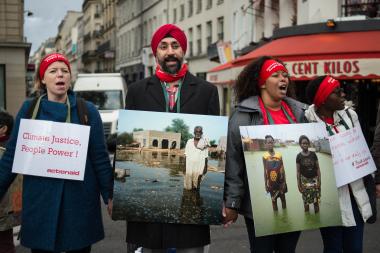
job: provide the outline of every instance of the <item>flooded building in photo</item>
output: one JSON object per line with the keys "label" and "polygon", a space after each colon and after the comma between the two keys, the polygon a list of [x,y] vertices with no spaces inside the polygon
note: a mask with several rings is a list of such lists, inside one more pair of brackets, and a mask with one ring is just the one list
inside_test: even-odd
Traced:
{"label": "flooded building in photo", "polygon": [[139,142],[141,147],[149,148],[172,149],[180,149],[180,145],[181,135],[180,133],[168,132],[152,130],[145,130],[143,131],[139,131],[133,132],[133,139],[137,142]]}

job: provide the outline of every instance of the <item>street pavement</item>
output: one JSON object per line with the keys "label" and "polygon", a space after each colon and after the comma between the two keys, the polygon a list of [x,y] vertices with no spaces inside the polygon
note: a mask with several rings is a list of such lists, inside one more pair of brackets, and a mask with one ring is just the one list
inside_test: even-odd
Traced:
{"label": "street pavement", "polygon": [[[221,226],[211,226],[211,238],[210,253],[249,253],[249,244],[243,217],[239,217],[238,221],[228,228],[224,228]],[[125,241],[125,236],[126,226],[124,221],[112,221],[109,217],[104,206],[103,207],[103,217],[105,228],[106,238],[100,242],[96,243],[93,247],[92,253],[127,253],[127,247]],[[319,230],[315,230],[313,231],[306,231],[302,232],[296,251],[298,253],[319,253],[323,252],[322,242]],[[378,215],[379,220],[374,224],[368,224],[365,227],[364,242],[364,253],[380,253],[380,215]],[[29,253],[30,251],[21,246],[17,246],[16,253]],[[380,200],[378,200],[377,205],[378,210],[380,210]]]}

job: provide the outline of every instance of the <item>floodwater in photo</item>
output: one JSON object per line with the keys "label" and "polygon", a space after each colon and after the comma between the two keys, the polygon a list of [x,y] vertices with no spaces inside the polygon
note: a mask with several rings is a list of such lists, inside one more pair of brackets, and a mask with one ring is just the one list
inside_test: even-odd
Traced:
{"label": "floodwater in photo", "polygon": [[113,219],[118,220],[149,222],[174,223],[189,224],[221,224],[221,214],[223,194],[224,178],[224,159],[211,159],[209,156],[208,165],[208,171],[203,179],[199,191],[193,190],[184,190],[184,184],[185,162],[183,154],[175,150],[170,151],[164,150],[160,150],[156,151],[152,150],[126,150],[117,150],[117,153],[115,168],[119,171],[125,171],[126,176],[119,180],[114,180],[114,196]]}
{"label": "floodwater in photo", "polygon": [[[301,150],[298,144],[281,147],[274,147],[275,151],[282,154],[288,191],[285,195],[287,208],[282,210],[281,200],[277,199],[278,207],[278,212],[273,211],[271,197],[265,190],[263,163],[262,159],[264,151],[245,151],[244,153],[247,166],[247,172],[250,180],[249,185],[250,186],[253,212],[255,223],[255,232],[257,236],[261,236],[308,229],[315,229],[320,227],[341,225],[341,219],[334,174],[332,164],[331,155],[319,152],[316,153],[317,155],[321,172],[321,190],[320,211],[316,214],[311,204],[309,212],[305,212],[302,196],[298,189],[297,182],[296,156]],[[309,150],[314,151],[311,147]]]}

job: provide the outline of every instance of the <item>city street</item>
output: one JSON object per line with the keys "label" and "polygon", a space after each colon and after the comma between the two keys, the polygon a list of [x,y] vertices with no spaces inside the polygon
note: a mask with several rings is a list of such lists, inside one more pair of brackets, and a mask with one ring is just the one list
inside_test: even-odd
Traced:
{"label": "city street", "polygon": [[[220,226],[212,226],[211,231],[211,240],[210,253],[245,253],[249,252],[249,245],[247,235],[245,228],[244,220],[240,217],[237,222],[237,223],[226,229]],[[117,253],[122,252],[126,253],[127,249],[125,241],[125,222],[121,221],[114,222],[108,217],[106,210],[103,205],[103,214],[105,227],[106,239],[94,245],[92,252],[95,253]],[[322,253],[322,241],[318,230],[314,231],[307,231],[302,233],[297,248],[297,253],[301,253],[305,252],[310,253]],[[366,225],[364,239],[364,253],[378,253],[380,250],[380,242],[379,238],[380,230],[380,221],[371,225]],[[25,248],[18,245],[16,253],[25,253],[30,252]],[[380,210],[380,201],[378,201],[377,206],[378,210]]]}

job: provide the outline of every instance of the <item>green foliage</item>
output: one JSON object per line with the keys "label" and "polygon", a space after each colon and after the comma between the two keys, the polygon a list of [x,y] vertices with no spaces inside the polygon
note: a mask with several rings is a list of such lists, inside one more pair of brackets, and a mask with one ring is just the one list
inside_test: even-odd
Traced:
{"label": "green foliage", "polygon": [[216,140],[212,140],[209,142],[210,146],[214,146],[217,145],[216,142]]}
{"label": "green foliage", "polygon": [[133,143],[133,137],[132,133],[124,132],[120,134],[117,137],[117,144],[120,145],[125,145]]}
{"label": "green foliage", "polygon": [[134,127],[133,132],[142,131],[145,129],[141,128],[135,128]]}
{"label": "green foliage", "polygon": [[185,147],[186,143],[189,139],[193,138],[193,135],[189,132],[189,128],[182,119],[173,119],[171,125],[166,127],[164,131],[168,132],[172,132],[181,133],[181,140],[180,147],[183,148]]}

